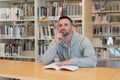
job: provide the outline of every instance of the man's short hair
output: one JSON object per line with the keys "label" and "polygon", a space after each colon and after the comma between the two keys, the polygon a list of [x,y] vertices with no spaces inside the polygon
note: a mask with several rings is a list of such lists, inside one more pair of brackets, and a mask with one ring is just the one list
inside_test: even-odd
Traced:
{"label": "man's short hair", "polygon": [[59,21],[62,19],[68,19],[73,26],[73,22],[71,18],[67,16],[61,16],[60,18],[59,16]]}

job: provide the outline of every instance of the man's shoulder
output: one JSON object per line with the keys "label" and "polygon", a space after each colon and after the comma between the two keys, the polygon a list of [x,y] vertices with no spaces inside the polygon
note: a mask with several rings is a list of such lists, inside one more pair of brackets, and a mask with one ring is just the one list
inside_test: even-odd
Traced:
{"label": "man's shoulder", "polygon": [[83,39],[88,38],[86,36],[81,34],[77,32],[76,33],[75,31],[73,36],[75,36],[80,39]]}

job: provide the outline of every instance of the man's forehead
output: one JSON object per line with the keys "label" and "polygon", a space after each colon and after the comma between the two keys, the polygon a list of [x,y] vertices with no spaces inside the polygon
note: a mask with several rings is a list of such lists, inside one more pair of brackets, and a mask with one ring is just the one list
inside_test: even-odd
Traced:
{"label": "man's forehead", "polygon": [[67,19],[61,19],[60,21],[59,19],[59,24],[62,23],[67,23],[71,22]]}

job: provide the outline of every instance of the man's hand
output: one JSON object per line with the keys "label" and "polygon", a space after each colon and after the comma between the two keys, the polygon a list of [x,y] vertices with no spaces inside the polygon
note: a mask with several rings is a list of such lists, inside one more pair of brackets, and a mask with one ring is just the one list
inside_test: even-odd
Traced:
{"label": "man's hand", "polygon": [[62,33],[57,33],[55,36],[55,42],[59,44],[60,43],[61,43],[64,38]]}
{"label": "man's hand", "polygon": [[57,66],[64,66],[69,65],[71,61],[69,60],[65,60],[65,61],[58,63]]}

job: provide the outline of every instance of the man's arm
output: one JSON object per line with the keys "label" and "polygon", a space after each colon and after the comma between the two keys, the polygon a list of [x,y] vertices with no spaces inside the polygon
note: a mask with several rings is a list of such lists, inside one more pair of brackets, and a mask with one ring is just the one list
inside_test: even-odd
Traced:
{"label": "man's arm", "polygon": [[56,45],[55,41],[52,41],[50,44],[48,49],[42,57],[42,60],[44,64],[49,64],[53,62],[55,57],[57,53],[57,43]]}
{"label": "man's arm", "polygon": [[63,35],[61,33],[57,33],[56,35],[55,33],[55,40],[50,43],[52,44],[50,44],[48,49],[45,53],[43,57],[43,63],[45,64],[49,64],[53,62],[55,57],[57,53],[57,50],[58,46],[64,39]]}
{"label": "man's arm", "polygon": [[96,55],[93,47],[90,41],[86,38],[82,41],[81,47],[82,46],[83,46],[82,51],[83,49],[83,58],[76,58],[70,59],[70,64],[75,65],[81,67],[96,67],[97,60],[96,59]]}

